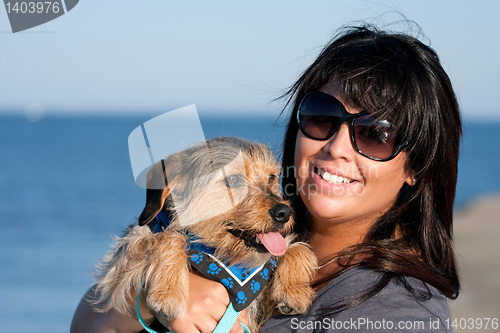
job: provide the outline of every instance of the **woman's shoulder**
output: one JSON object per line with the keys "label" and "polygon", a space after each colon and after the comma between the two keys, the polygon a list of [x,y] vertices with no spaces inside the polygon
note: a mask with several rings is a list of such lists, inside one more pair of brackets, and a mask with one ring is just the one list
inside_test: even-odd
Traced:
{"label": "woman's shoulder", "polygon": [[[406,309],[410,309],[431,315],[441,314],[449,316],[449,312],[447,298],[435,288],[417,279],[409,277],[404,277],[400,279],[393,278],[379,293],[359,305],[364,310],[371,307],[389,312],[394,310],[396,316],[401,313]],[[350,270],[333,280],[324,288],[318,292],[316,299],[319,307],[323,307],[328,306],[337,301],[341,301],[359,293],[362,293],[379,281],[382,277],[381,273],[376,272],[372,270],[358,267]]]}
{"label": "woman's shoulder", "polygon": [[379,292],[367,300],[336,314],[328,314],[327,308],[344,301],[360,295],[379,281],[381,274],[369,269],[354,268],[337,277],[318,292],[308,313],[297,316],[281,316],[270,319],[262,328],[261,332],[267,332],[272,329],[273,333],[284,332],[317,332],[330,330],[340,332],[388,331],[393,330],[401,332],[407,331],[432,332],[447,332],[452,330],[446,330],[450,315],[446,298],[437,290],[416,279],[407,277],[402,279],[393,279]]}

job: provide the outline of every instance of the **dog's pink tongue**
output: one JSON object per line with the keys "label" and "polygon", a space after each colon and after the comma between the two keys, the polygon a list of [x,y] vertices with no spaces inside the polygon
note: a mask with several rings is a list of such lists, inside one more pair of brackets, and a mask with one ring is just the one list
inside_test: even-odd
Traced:
{"label": "dog's pink tongue", "polygon": [[257,236],[261,242],[272,255],[279,256],[283,255],[286,251],[286,242],[284,238],[280,233],[276,232],[271,232],[264,234],[257,234]]}

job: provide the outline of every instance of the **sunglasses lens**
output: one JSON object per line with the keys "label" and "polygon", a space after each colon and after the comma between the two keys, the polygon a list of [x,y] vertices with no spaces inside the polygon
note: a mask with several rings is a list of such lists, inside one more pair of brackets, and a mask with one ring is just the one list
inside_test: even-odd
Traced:
{"label": "sunglasses lens", "polygon": [[400,141],[394,127],[387,121],[378,119],[367,114],[356,119],[354,123],[354,135],[357,149],[363,154],[376,159],[387,159],[393,156],[396,152],[398,150]]}
{"label": "sunglasses lens", "polygon": [[376,160],[389,160],[397,155],[401,147],[402,140],[395,128],[389,121],[383,120],[378,120],[377,118],[365,113],[357,114],[349,114],[339,100],[332,96],[321,92],[312,92],[304,97],[299,107],[298,119],[301,132],[308,137],[317,140],[328,140],[333,136],[344,120],[350,122],[353,117],[355,119],[350,130],[354,140],[354,146],[358,152],[367,157]]}
{"label": "sunglasses lens", "polygon": [[340,103],[332,97],[325,94],[316,94],[305,98],[301,103],[299,117],[301,131],[307,136],[317,140],[325,140],[332,136],[334,132],[338,129],[342,119],[342,107]]}

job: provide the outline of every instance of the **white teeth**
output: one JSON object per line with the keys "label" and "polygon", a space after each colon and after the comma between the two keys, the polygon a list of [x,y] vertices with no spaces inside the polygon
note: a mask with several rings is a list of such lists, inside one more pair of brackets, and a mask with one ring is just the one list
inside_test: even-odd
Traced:
{"label": "white teeth", "polygon": [[332,174],[326,171],[321,169],[317,169],[317,173],[326,181],[329,183],[336,184],[348,184],[352,182],[353,182],[353,180],[348,178],[343,177],[338,175]]}
{"label": "white teeth", "polygon": [[255,239],[257,244],[261,244],[260,238],[256,236],[255,238],[257,239]]}

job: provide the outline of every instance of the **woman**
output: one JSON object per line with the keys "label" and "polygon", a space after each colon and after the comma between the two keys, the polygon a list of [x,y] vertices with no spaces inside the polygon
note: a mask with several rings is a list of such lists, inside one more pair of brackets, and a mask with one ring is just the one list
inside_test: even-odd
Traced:
{"label": "woman", "polygon": [[322,263],[315,284],[319,292],[308,314],[292,318],[272,318],[261,331],[300,329],[311,331],[332,328],[358,331],[380,329],[395,330],[449,331],[449,312],[445,297],[453,299],[458,296],[459,285],[452,245],[452,224],[461,124],[457,101],[449,80],[433,50],[410,36],[382,32],[370,27],[348,29],[329,44],[287,93],[293,108],[284,143],[283,164],[284,172],[283,187],[295,210],[298,231],[311,246]]}
{"label": "woman", "polygon": [[[296,316],[277,316],[265,323],[260,331],[324,331],[330,329],[349,331],[390,330],[401,331],[449,331],[449,314],[446,299],[458,297],[459,285],[452,245],[452,224],[461,124],[457,102],[451,84],[434,51],[412,37],[380,31],[372,27],[348,28],[330,43],[287,93],[289,105],[293,105],[284,143],[283,158],[283,192],[291,201],[296,214],[296,231],[309,243],[321,262],[315,283],[318,294],[307,314]],[[228,302],[226,293],[211,282],[192,277],[191,286],[193,301],[185,318],[171,322],[171,328],[179,332],[212,331]],[[84,318],[92,318],[94,324],[100,320],[84,304],[78,309],[72,326],[81,326]],[[197,315],[196,305],[205,310],[202,315]],[[242,330],[236,324],[232,331]],[[207,307],[207,302],[220,305]]]}

